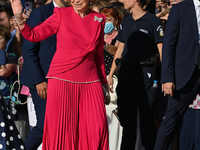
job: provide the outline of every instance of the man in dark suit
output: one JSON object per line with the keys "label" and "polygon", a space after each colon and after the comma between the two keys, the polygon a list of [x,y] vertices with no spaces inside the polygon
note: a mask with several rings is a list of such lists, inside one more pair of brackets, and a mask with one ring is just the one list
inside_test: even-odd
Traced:
{"label": "man in dark suit", "polygon": [[[47,73],[52,59],[56,49],[56,35],[52,35],[52,36],[45,40],[37,43],[33,43],[23,39],[22,48],[22,55],[24,59],[24,62],[21,75],[21,84],[25,85],[29,87],[30,91],[33,101],[35,107],[37,122],[36,126],[31,130],[27,137],[25,141],[25,144],[28,150],[36,150],[38,146],[42,143],[43,131],[46,102],[47,86],[47,81],[45,77]],[[47,18],[53,14],[53,11],[54,7],[64,7],[69,5],[68,0],[54,0],[54,1],[48,4],[34,9],[31,13],[30,17],[27,22],[31,27],[33,27],[47,19]]]}
{"label": "man in dark suit", "polygon": [[169,95],[169,98],[167,112],[158,132],[156,144],[154,150],[170,150],[171,148],[176,129],[181,120],[189,105],[200,91],[200,55],[199,48],[200,15],[200,1],[196,0],[185,0],[172,7],[167,23],[165,33],[163,45],[162,73],[161,78],[161,82],[163,83],[162,88],[164,95]]}

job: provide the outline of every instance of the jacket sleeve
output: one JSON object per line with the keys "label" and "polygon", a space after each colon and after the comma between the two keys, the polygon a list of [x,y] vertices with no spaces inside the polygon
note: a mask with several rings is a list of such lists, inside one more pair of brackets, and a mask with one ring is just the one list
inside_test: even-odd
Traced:
{"label": "jacket sleeve", "polygon": [[[22,47],[22,53],[24,60],[24,65],[29,66],[31,67],[26,67],[26,71],[30,77],[31,83],[34,85],[36,85],[42,82],[46,81],[44,72],[43,71],[40,64],[40,60],[38,56],[39,51],[40,47],[40,42],[31,42],[23,38]],[[31,13],[30,17],[27,22],[27,23],[30,27],[34,27],[35,26],[41,22],[45,21],[44,20],[42,13],[39,9],[34,9]],[[22,67],[22,71],[23,73],[23,69]]]}
{"label": "jacket sleeve", "polygon": [[[43,22],[36,26],[32,28],[26,23],[25,24],[24,28],[21,30],[20,31],[24,38],[32,42],[39,42],[46,39],[52,35],[57,33],[58,29],[59,29],[60,21],[60,9],[56,7],[55,9],[54,7],[54,12],[52,16],[51,16]],[[37,17],[36,15],[35,17]]]}
{"label": "jacket sleeve", "polygon": [[105,15],[101,25],[101,29],[99,37],[99,42],[97,48],[97,49],[94,60],[95,60],[99,76],[100,79],[102,84],[106,84],[107,83],[106,72],[105,68],[104,55],[103,56],[104,50],[104,33],[105,19]]}
{"label": "jacket sleeve", "polygon": [[162,60],[161,77],[161,83],[171,82],[175,83],[175,60],[176,48],[179,34],[179,30],[180,18],[178,9],[176,5],[174,5],[171,10],[169,16],[166,27],[165,32],[165,34],[163,42],[162,56]]}
{"label": "jacket sleeve", "polygon": [[6,54],[5,50],[0,50],[0,65],[5,65],[6,63]]}

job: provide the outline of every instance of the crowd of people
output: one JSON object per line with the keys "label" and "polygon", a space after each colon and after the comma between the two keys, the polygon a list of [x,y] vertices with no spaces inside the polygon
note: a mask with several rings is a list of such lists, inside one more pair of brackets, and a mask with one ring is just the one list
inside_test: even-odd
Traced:
{"label": "crowd of people", "polygon": [[[40,0],[29,1],[11,0],[0,0],[0,137],[0,149],[17,150],[25,149],[32,150],[59,150],[139,150],[137,140],[139,133],[141,140],[142,149],[149,150],[193,150],[200,149],[199,127],[200,91],[199,69],[200,63],[199,47],[200,27],[200,2],[196,0],[157,0],[152,8],[152,1],[140,0]],[[30,129],[25,138],[21,136],[13,121],[20,120],[20,109],[27,107],[25,112],[28,117],[27,125]],[[12,86],[16,81],[20,81],[20,85]],[[26,9],[26,5],[33,8]]]}

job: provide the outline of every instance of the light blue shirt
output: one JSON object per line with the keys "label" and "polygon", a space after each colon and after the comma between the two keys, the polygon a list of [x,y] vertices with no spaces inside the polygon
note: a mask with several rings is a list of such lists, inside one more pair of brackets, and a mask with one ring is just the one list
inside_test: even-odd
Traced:
{"label": "light blue shirt", "polygon": [[7,51],[10,44],[14,37],[16,33],[16,29],[14,29],[11,33],[11,38],[8,42],[6,46],[6,47],[5,51]]}

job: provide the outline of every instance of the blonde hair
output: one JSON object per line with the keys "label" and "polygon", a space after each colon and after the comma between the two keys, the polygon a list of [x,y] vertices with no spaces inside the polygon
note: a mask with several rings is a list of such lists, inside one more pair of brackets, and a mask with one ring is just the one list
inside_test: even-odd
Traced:
{"label": "blonde hair", "polygon": [[161,17],[165,16],[165,15],[170,13],[171,8],[168,8],[160,14],[159,17]]}

